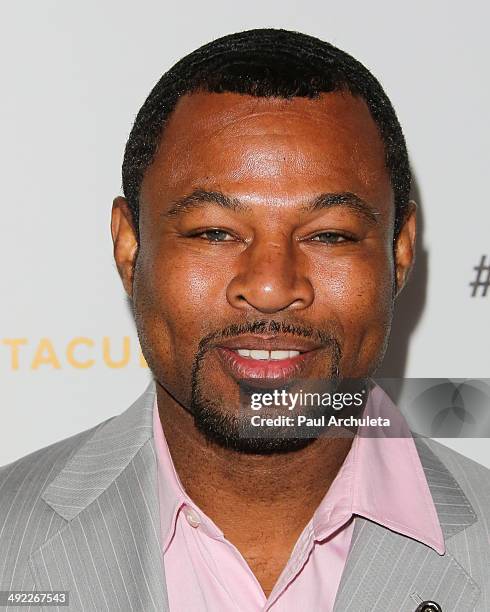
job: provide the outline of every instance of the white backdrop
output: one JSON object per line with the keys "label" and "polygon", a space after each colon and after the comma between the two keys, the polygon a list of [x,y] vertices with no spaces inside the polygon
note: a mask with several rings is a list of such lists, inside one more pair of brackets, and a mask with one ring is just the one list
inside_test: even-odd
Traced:
{"label": "white backdrop", "polygon": [[[155,82],[176,60],[200,45],[223,34],[255,27],[285,27],[316,35],[353,54],[377,75],[393,102],[405,132],[415,173],[423,223],[417,270],[401,301],[383,374],[416,377],[490,377],[490,294],[470,297],[474,268],[484,254],[490,264],[490,212],[487,183],[489,160],[489,5],[482,0],[465,3],[413,1],[409,3],[269,0],[182,2],[77,1],[3,2],[0,30],[1,91],[0,153],[4,262],[0,311],[0,465],[122,412],[143,390],[149,379],[148,369],[141,367],[136,335],[113,260],[109,226],[112,197],[120,192],[120,170],[124,145],[136,113]],[[445,442],[490,467],[489,440],[452,440]]]}

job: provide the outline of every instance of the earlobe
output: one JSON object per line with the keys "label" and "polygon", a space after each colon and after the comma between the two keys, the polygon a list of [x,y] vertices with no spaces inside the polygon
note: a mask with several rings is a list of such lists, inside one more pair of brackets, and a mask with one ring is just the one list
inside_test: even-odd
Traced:
{"label": "earlobe", "polygon": [[396,292],[395,297],[399,295],[406,283],[414,263],[415,259],[416,227],[416,201],[410,200],[406,214],[401,228],[395,243],[395,263],[396,285]]}
{"label": "earlobe", "polygon": [[135,230],[133,224],[132,215],[125,197],[119,196],[114,199],[112,208],[111,221],[111,232],[114,248],[113,252],[117,268],[127,295],[131,298],[133,281],[134,270],[138,248],[138,242]]}

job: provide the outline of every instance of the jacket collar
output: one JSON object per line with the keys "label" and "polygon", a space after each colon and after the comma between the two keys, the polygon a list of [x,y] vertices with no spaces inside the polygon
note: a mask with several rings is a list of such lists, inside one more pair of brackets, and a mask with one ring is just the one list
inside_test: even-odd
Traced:
{"label": "jacket collar", "polygon": [[152,413],[156,392],[155,382],[152,380],[142,395],[123,413],[102,423],[93,436],[78,450],[44,491],[42,498],[55,511],[68,521],[76,517],[112,484],[128,466],[146,442],[153,437]]}

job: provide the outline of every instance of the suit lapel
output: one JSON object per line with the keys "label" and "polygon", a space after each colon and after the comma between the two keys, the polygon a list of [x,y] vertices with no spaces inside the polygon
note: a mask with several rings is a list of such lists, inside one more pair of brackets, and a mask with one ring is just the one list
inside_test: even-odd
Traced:
{"label": "suit lapel", "polygon": [[[355,524],[351,547],[339,588],[333,612],[356,612],[360,610],[396,610],[400,612],[414,612],[421,601],[432,600],[438,603],[445,612],[472,612],[480,594],[479,587],[451,554],[446,550],[445,555],[440,555],[428,546],[389,530],[358,515],[355,519]],[[470,503],[457,483],[444,465],[421,439],[415,439],[418,452],[437,511],[445,541],[475,522],[477,518]]]}
{"label": "suit lapel", "polygon": [[72,458],[44,492],[43,500],[68,522],[59,531],[30,556],[30,564],[36,580],[36,588],[66,590],[70,592],[70,610],[168,610],[168,606],[160,541],[156,459],[153,442],[152,413],[155,396],[155,387],[153,381],[142,396],[123,414],[106,422]]}

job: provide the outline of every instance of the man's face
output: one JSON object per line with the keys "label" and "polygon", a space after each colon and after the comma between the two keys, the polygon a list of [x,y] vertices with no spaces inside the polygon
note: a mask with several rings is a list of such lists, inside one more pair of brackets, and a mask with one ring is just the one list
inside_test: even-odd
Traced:
{"label": "man's face", "polygon": [[[401,284],[412,262],[414,220],[411,214],[393,250],[394,200],[381,137],[364,101],[343,92],[324,94],[316,99],[299,98],[283,99],[199,92],[181,97],[167,124],[157,154],[143,181],[140,197],[140,239],[138,248],[124,199],[115,199],[113,226],[116,258],[127,292],[132,298],[142,350],[157,381],[186,409],[196,412],[196,405],[211,407],[215,417],[234,418],[238,410],[238,381],[242,379],[286,381],[290,377],[323,379],[338,374],[342,379],[370,376],[382,359],[390,327],[395,286]],[[293,353],[246,353],[247,349],[264,351],[270,348]]]}

